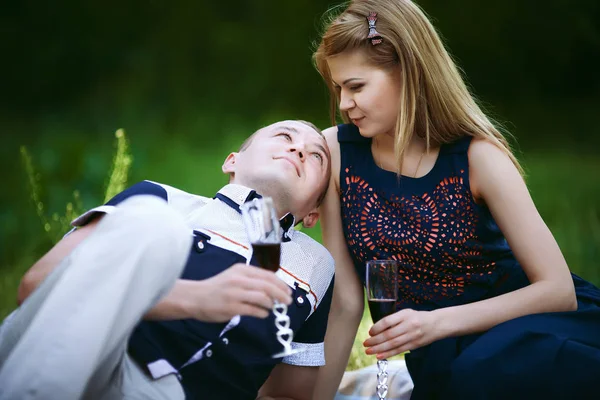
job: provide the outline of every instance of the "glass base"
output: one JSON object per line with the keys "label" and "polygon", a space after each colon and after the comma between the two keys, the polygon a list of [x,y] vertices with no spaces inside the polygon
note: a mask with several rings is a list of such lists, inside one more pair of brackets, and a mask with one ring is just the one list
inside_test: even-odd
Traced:
{"label": "glass base", "polygon": [[272,356],[272,358],[281,358],[289,356],[303,352],[306,349],[302,348],[297,348],[293,349],[285,350]]}

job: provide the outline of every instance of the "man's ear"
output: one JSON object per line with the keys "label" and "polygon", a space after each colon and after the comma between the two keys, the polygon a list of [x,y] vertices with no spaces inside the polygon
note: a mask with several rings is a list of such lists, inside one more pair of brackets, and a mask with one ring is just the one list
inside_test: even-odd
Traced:
{"label": "man's ear", "polygon": [[315,226],[319,218],[319,213],[317,208],[315,208],[306,215],[302,221],[303,226],[306,228],[311,228]]}
{"label": "man's ear", "polygon": [[234,152],[228,155],[224,162],[222,166],[222,169],[223,173],[231,175],[235,173],[236,164],[236,157],[238,153]]}

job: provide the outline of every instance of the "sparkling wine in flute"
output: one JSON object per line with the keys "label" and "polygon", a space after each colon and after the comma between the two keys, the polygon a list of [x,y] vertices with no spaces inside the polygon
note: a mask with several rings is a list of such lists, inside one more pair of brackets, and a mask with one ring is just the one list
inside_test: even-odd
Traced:
{"label": "sparkling wine in flute", "polygon": [[374,324],[376,323],[381,319],[395,312],[396,303],[396,299],[372,299],[368,301],[370,313]]}
{"label": "sparkling wine in flute", "polygon": [[281,243],[252,243],[253,252],[255,259],[259,266],[265,269],[275,272],[279,269],[280,261]]}

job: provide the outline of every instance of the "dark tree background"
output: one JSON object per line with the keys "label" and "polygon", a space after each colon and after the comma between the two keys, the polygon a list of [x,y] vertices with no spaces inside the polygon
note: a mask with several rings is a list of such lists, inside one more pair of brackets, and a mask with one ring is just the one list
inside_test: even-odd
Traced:
{"label": "dark tree background", "polygon": [[[28,193],[27,178],[18,154],[21,144],[28,147],[40,174],[43,198],[50,213],[64,208],[74,189],[80,190],[86,208],[100,203],[112,154],[115,129],[125,128],[134,158],[131,181],[146,178],[163,181],[190,190],[213,190],[225,181],[219,175],[220,160],[244,137],[263,124],[284,118],[308,119],[325,128],[329,124],[326,90],[310,59],[321,25],[321,14],[338,3],[327,0],[142,1],[8,0],[0,8],[0,131],[2,140],[0,163],[4,178],[0,207],[0,271],[21,268],[48,248]],[[533,195],[544,217],[575,265],[600,281],[597,264],[600,244],[600,163],[597,155],[600,142],[600,2],[596,0],[502,0],[420,0],[420,4],[432,18],[476,94],[488,111],[513,131],[529,171]]]}

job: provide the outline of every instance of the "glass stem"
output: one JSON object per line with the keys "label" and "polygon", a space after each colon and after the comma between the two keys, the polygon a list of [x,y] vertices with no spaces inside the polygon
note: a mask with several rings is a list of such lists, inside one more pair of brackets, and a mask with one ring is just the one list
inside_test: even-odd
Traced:
{"label": "glass stem", "polygon": [[377,360],[378,371],[377,376],[377,395],[379,400],[385,399],[387,395],[388,391],[388,387],[387,383],[388,379],[388,375],[387,371],[388,361],[387,359]]}

